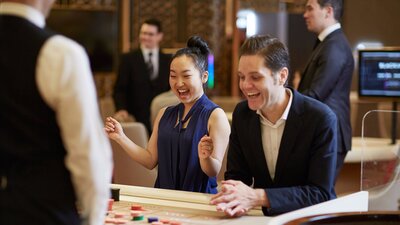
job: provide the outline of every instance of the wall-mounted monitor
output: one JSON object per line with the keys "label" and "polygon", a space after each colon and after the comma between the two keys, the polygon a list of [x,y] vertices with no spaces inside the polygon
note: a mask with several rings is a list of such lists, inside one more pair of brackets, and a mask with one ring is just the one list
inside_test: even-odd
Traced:
{"label": "wall-mounted monitor", "polygon": [[382,101],[393,101],[400,102],[400,47],[382,47],[384,48],[368,49],[363,49],[359,50],[359,55],[358,74],[359,84],[358,93],[360,98]]}

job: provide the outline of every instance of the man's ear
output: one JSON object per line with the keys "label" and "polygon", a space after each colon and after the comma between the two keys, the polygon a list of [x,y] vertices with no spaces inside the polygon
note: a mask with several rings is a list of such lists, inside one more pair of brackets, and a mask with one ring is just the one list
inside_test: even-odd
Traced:
{"label": "man's ear", "polygon": [[332,6],[328,5],[324,7],[325,11],[326,11],[325,14],[325,18],[334,18],[334,11]]}
{"label": "man's ear", "polygon": [[289,72],[289,71],[287,67],[283,67],[279,72],[279,85],[284,85],[286,82],[288,78]]}

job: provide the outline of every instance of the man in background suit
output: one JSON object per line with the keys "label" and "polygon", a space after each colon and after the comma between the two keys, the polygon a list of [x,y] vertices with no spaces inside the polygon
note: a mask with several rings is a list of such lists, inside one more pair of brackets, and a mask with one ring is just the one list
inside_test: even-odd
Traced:
{"label": "man in background suit", "polygon": [[93,78],[90,70],[89,61],[84,49],[75,42],[65,37],[51,33],[45,29],[45,18],[52,6],[54,0],[20,0],[4,1],[0,2],[0,77],[4,85],[0,90],[0,224],[15,225],[25,224],[36,225],[79,225],[84,224],[103,225],[110,192],[109,184],[111,180],[112,166],[111,148],[101,122]]}
{"label": "man in background suit", "polygon": [[318,35],[318,43],[314,49],[307,65],[303,73],[298,89],[301,93],[318,100],[328,105],[335,113],[338,119],[338,150],[337,165],[335,177],[337,177],[342,167],[347,153],[351,148],[352,132],[350,118],[350,92],[354,62],[351,49],[347,40],[341,28],[339,21],[342,15],[343,4],[343,0],[308,0],[304,16],[308,30]]}
{"label": "man in background suit", "polygon": [[152,129],[150,121],[150,108],[151,102],[156,95],[169,90],[169,73],[170,55],[164,54],[161,50],[159,46],[163,36],[161,24],[158,20],[153,19],[149,19],[142,24],[139,35],[140,47],[122,56],[117,79],[115,84],[113,96],[115,105],[117,111],[114,116],[117,120],[122,121],[128,119],[129,114],[134,116],[135,120],[144,124],[150,133]]}
{"label": "man in background suit", "polygon": [[335,198],[334,183],[334,176],[336,160],[336,150],[337,120],[335,114],[324,104],[311,98],[304,96],[296,91],[285,87],[288,78],[289,54],[285,46],[277,39],[266,36],[255,36],[246,40],[241,49],[238,69],[239,83],[240,88],[247,100],[238,104],[234,111],[227,160],[227,168],[220,192],[212,198],[211,203],[217,205],[217,210],[223,211],[230,216],[239,216],[244,214],[252,208],[262,206],[263,213],[269,216],[283,213],[312,205]]}

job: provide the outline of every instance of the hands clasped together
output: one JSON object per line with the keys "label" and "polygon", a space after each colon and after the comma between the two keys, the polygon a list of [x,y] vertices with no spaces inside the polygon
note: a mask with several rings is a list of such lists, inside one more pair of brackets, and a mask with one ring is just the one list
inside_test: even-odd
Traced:
{"label": "hands clasped together", "polygon": [[248,186],[241,181],[231,180],[222,181],[221,191],[215,195],[211,199],[210,204],[216,205],[217,211],[221,211],[230,216],[240,216],[244,215],[251,209],[258,206],[265,206],[266,195],[264,189],[254,189]]}

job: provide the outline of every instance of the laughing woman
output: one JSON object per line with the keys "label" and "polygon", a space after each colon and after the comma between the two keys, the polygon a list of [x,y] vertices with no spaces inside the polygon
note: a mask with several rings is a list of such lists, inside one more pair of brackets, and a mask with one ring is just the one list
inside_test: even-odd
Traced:
{"label": "laughing woman", "polygon": [[171,89],[181,102],[177,105],[162,109],[157,115],[147,149],[142,148],[134,143],[124,134],[121,126],[115,119],[108,117],[106,122],[105,129],[109,137],[118,143],[133,159],[147,168],[152,169],[158,165],[158,176],[155,184],[155,188],[160,188],[189,191],[208,193],[217,193],[216,177],[220,170],[229,139],[230,127],[228,120],[223,110],[206,97],[203,87],[208,78],[207,61],[210,51],[206,42],[198,36],[193,36],[188,40],[186,48],[178,50],[172,58],[169,81]]}

